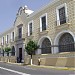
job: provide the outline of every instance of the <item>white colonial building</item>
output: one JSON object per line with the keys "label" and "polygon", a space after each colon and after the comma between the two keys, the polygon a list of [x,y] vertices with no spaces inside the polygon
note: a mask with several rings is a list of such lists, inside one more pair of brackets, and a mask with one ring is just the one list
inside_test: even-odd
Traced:
{"label": "white colonial building", "polygon": [[[52,2],[45,6],[44,6],[38,10],[34,12],[32,10],[28,9],[28,7],[27,6],[21,7],[20,7],[16,16],[16,18],[14,24],[12,28],[0,34],[0,38],[1,48],[2,50],[2,47],[9,46],[11,47],[13,52],[16,52],[11,55],[16,55],[14,56],[21,58],[19,59],[24,60],[27,56],[26,57],[24,56],[28,54],[25,51],[25,46],[29,40],[33,40],[37,42],[37,44],[41,47],[34,53],[36,54],[33,58],[34,62],[32,63],[37,64],[37,62],[36,62],[39,56],[43,59],[40,60],[42,60],[41,64],[44,65],[50,65],[51,60],[53,62],[55,62],[57,60],[56,56],[61,56],[61,57],[66,55],[65,52],[69,53],[71,54],[67,54],[67,55],[74,54],[75,52],[75,1],[73,0],[53,0]],[[53,60],[54,59],[49,59],[51,56],[52,58],[54,54],[55,55],[55,59]],[[61,53],[65,53],[62,55],[59,54],[63,54]],[[70,60],[68,57],[67,58]]]}

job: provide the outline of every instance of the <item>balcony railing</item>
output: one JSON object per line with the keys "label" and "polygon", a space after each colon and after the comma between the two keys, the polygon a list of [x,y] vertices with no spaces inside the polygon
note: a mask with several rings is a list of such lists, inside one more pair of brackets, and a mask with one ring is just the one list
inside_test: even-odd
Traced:
{"label": "balcony railing", "polygon": [[32,33],[31,32],[29,36],[27,32],[26,34],[26,38],[28,39],[32,39],[34,37],[33,32]]}
{"label": "balcony railing", "polygon": [[39,36],[46,35],[47,35],[48,31],[49,31],[47,26],[43,27],[41,27],[37,29]]}
{"label": "balcony railing", "polygon": [[45,29],[46,31],[46,25],[45,24],[41,27],[43,32]]}
{"label": "balcony railing", "polygon": [[15,41],[21,40],[25,40],[25,34],[20,35],[22,36],[17,36],[15,37]]}
{"label": "balcony railing", "polygon": [[56,26],[63,25],[61,24],[69,23],[69,19],[67,18],[65,18],[61,20],[57,20],[56,22]]}
{"label": "balcony railing", "polygon": [[[33,34],[33,32],[29,32],[31,33],[27,32],[26,35],[26,37],[32,36]],[[28,35],[28,33],[29,33],[29,34]]]}
{"label": "balcony railing", "polygon": [[39,28],[40,33],[41,32],[47,30],[47,25],[43,25],[43,26]]}

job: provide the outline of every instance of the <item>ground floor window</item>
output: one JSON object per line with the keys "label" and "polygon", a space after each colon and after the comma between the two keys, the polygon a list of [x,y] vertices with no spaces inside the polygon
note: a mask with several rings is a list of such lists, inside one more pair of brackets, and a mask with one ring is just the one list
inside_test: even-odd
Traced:
{"label": "ground floor window", "polygon": [[68,52],[75,51],[74,46],[74,40],[71,34],[67,33],[66,33],[62,35],[59,40],[59,52]]}
{"label": "ground floor window", "polygon": [[45,38],[42,43],[41,47],[42,49],[41,48],[42,52],[41,50],[42,54],[52,53],[51,52],[51,46],[50,48],[51,44],[51,43],[49,39],[47,38]]}

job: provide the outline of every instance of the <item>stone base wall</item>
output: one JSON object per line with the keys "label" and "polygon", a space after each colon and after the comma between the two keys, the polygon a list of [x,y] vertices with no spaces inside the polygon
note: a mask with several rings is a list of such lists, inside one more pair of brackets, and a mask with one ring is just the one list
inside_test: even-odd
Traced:
{"label": "stone base wall", "polygon": [[[75,52],[73,52],[69,53],[71,52],[67,53],[55,54],[49,54],[37,55],[33,55],[33,60],[32,58],[33,62],[31,62],[35,65],[38,65],[38,60],[40,56],[40,65],[48,66],[52,66],[65,67],[75,67]],[[16,57],[12,56],[10,57],[0,57],[0,61],[5,62],[9,62],[16,63],[17,61],[16,62]],[[30,60],[31,58],[28,54],[26,57],[25,55],[24,62],[26,65],[30,65]]]}
{"label": "stone base wall", "polygon": [[28,54],[26,57],[25,55],[24,62],[27,66],[28,65],[30,64],[30,60],[31,58]]}
{"label": "stone base wall", "polygon": [[9,62],[16,63],[17,61],[15,56],[10,56],[9,58]]}
{"label": "stone base wall", "polygon": [[17,63],[16,62],[16,57],[14,56],[7,57],[6,55],[6,57],[4,56],[5,57],[1,56],[0,59],[0,61],[5,62]]}
{"label": "stone base wall", "polygon": [[75,67],[75,53],[74,52],[72,53],[65,53],[59,54],[55,54],[41,55],[34,55],[33,58],[33,63],[34,65],[38,65],[38,59],[40,56],[40,65],[50,66],[54,66],[65,67]]}

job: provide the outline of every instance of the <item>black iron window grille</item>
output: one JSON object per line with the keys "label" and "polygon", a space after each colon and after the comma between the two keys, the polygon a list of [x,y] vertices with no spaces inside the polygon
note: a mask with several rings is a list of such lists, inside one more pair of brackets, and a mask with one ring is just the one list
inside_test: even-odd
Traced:
{"label": "black iron window grille", "polygon": [[66,23],[66,16],[65,11],[65,7],[63,7],[59,9],[59,15],[60,25]]}
{"label": "black iron window grille", "polygon": [[46,16],[45,16],[41,18],[42,22],[42,31],[45,30],[46,30]]}

